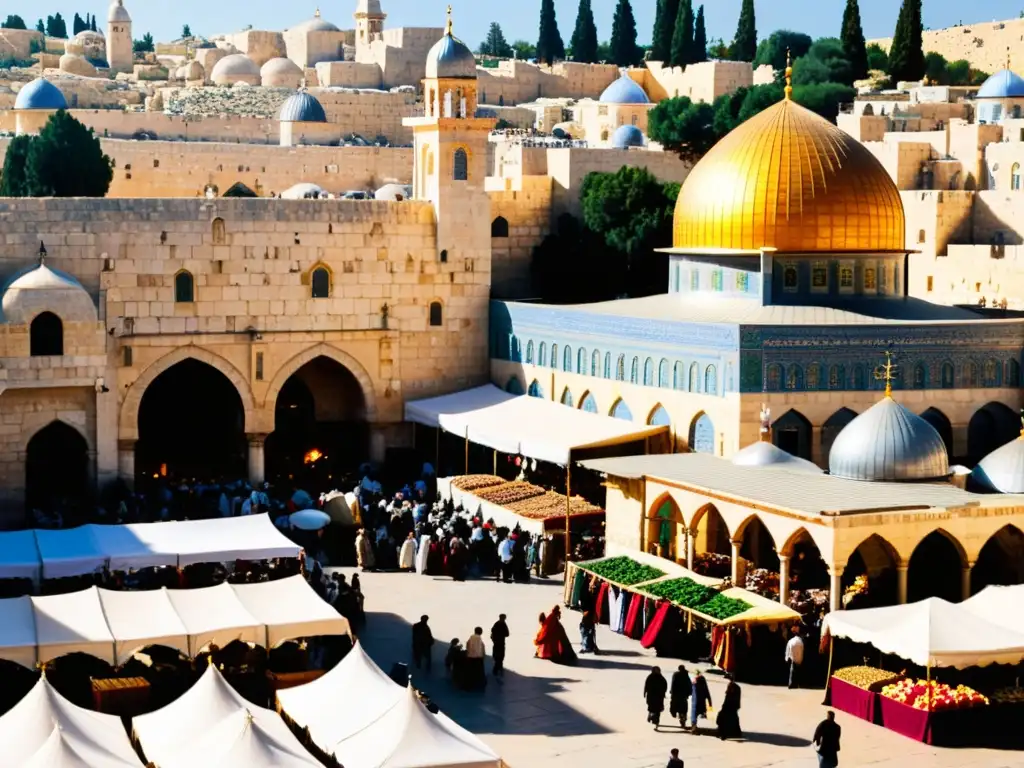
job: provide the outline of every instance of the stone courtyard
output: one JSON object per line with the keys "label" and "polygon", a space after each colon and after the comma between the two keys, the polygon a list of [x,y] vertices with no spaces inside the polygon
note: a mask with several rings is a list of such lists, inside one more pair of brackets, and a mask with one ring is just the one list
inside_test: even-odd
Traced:
{"label": "stone courtyard", "polygon": [[[410,626],[426,613],[436,641],[432,673],[414,672],[414,683],[433,698],[443,711],[494,748],[511,768],[664,768],[671,748],[678,747],[687,767],[748,768],[767,766],[810,768],[818,764],[809,740],[817,723],[823,718],[822,691],[743,685],[743,704],[740,715],[746,740],[722,742],[712,735],[713,722],[703,721],[706,733],[695,737],[669,725],[666,711],[661,732],[653,733],[646,721],[642,693],[644,678],[652,664],[669,673],[678,662],[659,658],[635,641],[610,632],[604,625],[598,629],[599,657],[582,656],[577,667],[564,667],[534,659],[532,641],[539,613],[561,603],[562,583],[558,577],[528,585],[497,584],[489,580],[455,583],[446,578],[397,573],[366,573],[361,576],[369,622],[360,636],[370,654],[387,673],[395,661],[410,663]],[[964,750],[932,748],[837,712],[843,730],[840,765],[885,768],[944,768],[963,767],[1008,768],[1021,765],[1020,753],[977,749]],[[506,659],[506,681],[502,686],[490,681],[485,694],[456,692],[443,677],[444,646],[456,636],[464,643],[476,624],[484,628],[490,670],[489,627],[503,611],[511,632]],[[713,668],[707,673],[713,704],[719,704],[725,687],[721,676]],[[578,614],[567,611],[562,624],[578,649]]]}

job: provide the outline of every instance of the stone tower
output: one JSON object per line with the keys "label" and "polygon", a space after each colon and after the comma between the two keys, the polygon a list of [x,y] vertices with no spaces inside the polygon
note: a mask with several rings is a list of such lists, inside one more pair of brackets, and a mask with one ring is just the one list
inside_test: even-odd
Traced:
{"label": "stone tower", "polygon": [[114,0],[109,7],[107,23],[106,42],[107,61],[111,72],[132,72],[134,59],[133,52],[132,24],[130,15],[123,5],[123,0]]}
{"label": "stone tower", "polygon": [[360,54],[366,52],[371,42],[382,37],[383,25],[386,15],[381,11],[380,0],[358,0],[357,8],[354,16],[356,23],[355,35],[356,57],[357,61],[367,60],[360,57]]}

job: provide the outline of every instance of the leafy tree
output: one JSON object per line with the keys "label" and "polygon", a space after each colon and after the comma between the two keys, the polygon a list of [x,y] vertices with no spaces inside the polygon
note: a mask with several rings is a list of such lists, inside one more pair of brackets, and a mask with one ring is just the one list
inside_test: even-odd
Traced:
{"label": "leafy tree", "polygon": [[62,38],[67,38],[68,36],[66,22],[59,12],[53,16],[53,30],[52,35],[48,25],[47,34],[53,37]]}
{"label": "leafy tree", "polygon": [[76,35],[80,32],[88,29],[88,25],[80,16],[76,11],[73,20],[73,34]]}
{"label": "leafy tree", "polygon": [[597,32],[591,5],[591,0],[580,0],[577,15],[575,28],[570,43],[573,60],[578,62],[593,63],[598,62],[598,45]]}
{"label": "leafy tree", "polygon": [[980,70],[971,70],[968,85],[981,85],[990,77],[990,73]]}
{"label": "leafy tree", "polygon": [[0,27],[8,29],[22,30],[26,30],[26,25],[23,19],[18,15],[12,14],[7,16],[5,20]]}
{"label": "leafy tree", "polygon": [[611,61],[612,55],[610,41],[605,41],[598,44],[597,57],[598,62],[606,63]]}
{"label": "leafy tree", "polygon": [[491,22],[486,40],[482,43],[479,49],[479,54],[507,58],[512,57],[512,47],[507,43],[500,26],[497,22]]}
{"label": "leafy tree", "polygon": [[37,19],[36,30],[42,34],[46,35],[46,29],[44,23],[42,19]]}
{"label": "leafy tree", "polygon": [[853,77],[851,63],[846,59],[842,44],[835,38],[822,38],[815,42],[806,54],[794,62],[793,85],[804,85],[831,82],[853,85]]}
{"label": "leafy tree", "polygon": [[707,50],[707,58],[715,60],[725,60],[729,58],[730,52],[728,47],[722,38],[717,38],[709,43]]}
{"label": "leafy tree", "polygon": [[612,63],[622,67],[632,66],[640,62],[642,52],[636,43],[637,37],[636,24],[632,8],[629,0],[618,0],[614,15],[610,42]]}
{"label": "leafy tree", "polygon": [[858,0],[847,0],[842,22],[841,41],[844,54],[846,59],[851,65],[853,80],[859,80],[867,77],[868,69],[868,60]]}
{"label": "leafy tree", "polygon": [[889,53],[889,74],[895,82],[919,80],[924,74],[925,70],[923,47],[921,11],[921,0],[903,0]]}
{"label": "leafy tree", "polygon": [[694,60],[693,50],[694,46],[694,17],[692,7],[692,0],[681,0],[678,9],[678,15],[676,20],[669,62],[672,67],[685,67]]}
{"label": "leafy tree", "polygon": [[13,138],[8,145],[0,178],[0,197],[22,197],[27,196],[26,179],[26,165],[30,147],[34,137],[26,133]]}
{"label": "leafy tree", "polygon": [[925,57],[925,76],[932,84],[943,85],[949,85],[948,63],[944,56],[936,52],[928,52]]}
{"label": "leafy tree", "polygon": [[962,59],[947,63],[946,72],[950,85],[967,85],[971,84],[971,67],[969,61]]}
{"label": "leafy tree", "polygon": [[857,91],[851,86],[839,83],[827,82],[794,87],[793,98],[796,102],[825,118],[835,123],[841,104],[853,102]]}
{"label": "leafy tree", "polygon": [[154,43],[152,35],[147,32],[142,39],[133,41],[133,52],[138,53],[152,52],[154,49]]}
{"label": "leafy tree", "polygon": [[887,73],[889,67],[889,57],[885,50],[875,43],[868,45],[866,50],[868,70],[879,70]]}
{"label": "leafy tree", "polygon": [[537,50],[535,45],[524,40],[518,40],[512,43],[511,47],[516,58],[523,60],[535,59],[537,55]]}
{"label": "leafy tree", "polygon": [[715,113],[711,105],[704,103],[695,103],[686,97],[674,97],[662,101],[648,113],[648,134],[651,139],[663,145],[665,149],[676,153],[683,159],[695,162],[712,147],[723,134],[716,132],[714,123]]}
{"label": "leafy tree", "polygon": [[788,51],[794,61],[804,55],[810,50],[813,43],[812,38],[805,34],[784,29],[773,32],[770,36],[759,43],[753,63],[754,68],[767,64],[773,67],[780,78],[784,72]]}
{"label": "leafy tree", "polygon": [[736,33],[730,51],[732,59],[739,61],[753,61],[756,55],[757,45],[757,34],[754,4],[754,0],[743,0]]}
{"label": "leafy tree", "polygon": [[911,5],[909,32],[910,43],[909,48],[908,69],[909,79],[917,80],[923,77],[925,69],[925,63],[923,45],[923,35],[922,0],[907,0]]}
{"label": "leafy tree", "polygon": [[706,29],[704,10],[704,4],[699,6],[696,17],[694,34],[693,55],[694,62],[702,62],[707,60],[707,51],[708,43]]}
{"label": "leafy tree", "polygon": [[652,47],[651,60],[667,63],[670,61],[673,34],[678,13],[679,0],[658,0],[654,27],[652,37]]}
{"label": "leafy tree", "polygon": [[38,136],[33,139],[29,148],[25,168],[25,180],[26,194],[35,197],[103,197],[107,192],[113,177],[112,160],[103,153],[99,140],[92,131],[64,110],[60,110],[52,115]]}
{"label": "leafy tree", "polygon": [[555,9],[553,0],[542,0],[541,5],[539,35],[535,57],[542,63],[551,64],[560,59],[564,59],[565,55],[564,43],[558,29]]}
{"label": "leafy tree", "polygon": [[185,24],[182,29],[181,38],[186,39],[192,37],[192,33],[189,25]]}

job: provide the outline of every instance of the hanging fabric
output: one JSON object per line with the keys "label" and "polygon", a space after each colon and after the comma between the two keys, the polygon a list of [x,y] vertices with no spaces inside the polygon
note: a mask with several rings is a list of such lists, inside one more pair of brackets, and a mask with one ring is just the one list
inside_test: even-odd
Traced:
{"label": "hanging fabric", "polygon": [[647,648],[653,647],[657,639],[659,633],[671,606],[668,602],[662,602],[658,606],[650,623],[641,640],[642,647]]}
{"label": "hanging fabric", "polygon": [[609,586],[608,582],[602,581],[598,590],[595,606],[595,612],[599,623],[607,623],[608,615],[608,607],[607,598],[609,590]]}
{"label": "hanging fabric", "polygon": [[629,606],[624,628],[624,634],[633,639],[640,639],[643,635],[643,623],[641,619],[643,603],[643,597],[638,594],[634,594]]}

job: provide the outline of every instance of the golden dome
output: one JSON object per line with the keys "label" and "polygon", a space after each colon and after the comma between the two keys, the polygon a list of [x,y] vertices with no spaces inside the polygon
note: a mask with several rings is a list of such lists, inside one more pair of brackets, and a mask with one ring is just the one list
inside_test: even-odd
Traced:
{"label": "golden dome", "polygon": [[746,121],[716,144],[694,167],[681,188],[674,214],[674,248],[695,252],[775,249],[781,252],[886,252],[905,250],[905,223],[902,203],[897,187],[878,160],[860,142],[821,117],[787,98]]}

